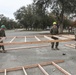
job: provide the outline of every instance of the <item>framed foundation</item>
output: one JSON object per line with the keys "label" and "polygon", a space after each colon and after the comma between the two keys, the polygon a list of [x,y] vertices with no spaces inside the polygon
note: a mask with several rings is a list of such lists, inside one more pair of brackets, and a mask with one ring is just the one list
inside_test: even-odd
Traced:
{"label": "framed foundation", "polygon": [[[48,45],[41,45],[44,43],[47,44],[45,43],[58,42],[63,42],[74,41],[75,37],[74,35],[34,35],[32,36],[11,36],[4,38],[6,37],[2,37],[2,39],[0,41],[2,41],[3,39],[4,43],[0,43],[0,45],[6,45],[4,46],[13,45],[28,45],[32,44],[33,45],[38,44],[42,44],[39,46],[34,46],[24,47],[26,46],[20,47],[21,46],[17,47],[5,49],[8,50],[18,49],[25,48],[36,48],[50,46]],[[52,36],[55,37],[59,38],[57,39],[59,40],[56,40],[52,39]],[[8,41],[6,41],[7,39]],[[11,40],[9,40],[9,39],[10,39]],[[19,39],[21,40],[18,40]],[[16,40],[17,40],[17,41],[16,42]]]}
{"label": "framed foundation", "polygon": [[[45,62],[38,64],[40,63],[36,64],[29,65],[18,67],[12,68],[0,70],[0,73],[4,73],[4,75],[6,75],[10,72],[12,72],[16,71],[14,72],[22,70],[24,74],[24,75],[28,75],[28,72],[26,70],[28,69],[39,68],[44,75],[51,75],[42,67],[45,66],[50,66],[51,68],[51,65],[55,66],[57,69],[65,75],[71,75],[71,74],[59,66],[58,63],[63,63],[65,61],[63,60],[55,60],[53,61]],[[54,70],[53,69],[53,71],[54,71]],[[32,74],[31,73],[31,75],[32,75]]]}

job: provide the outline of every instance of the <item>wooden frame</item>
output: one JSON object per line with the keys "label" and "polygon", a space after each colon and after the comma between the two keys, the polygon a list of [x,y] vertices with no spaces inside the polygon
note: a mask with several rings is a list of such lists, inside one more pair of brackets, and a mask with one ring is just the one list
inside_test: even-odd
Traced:
{"label": "wooden frame", "polygon": [[66,75],[72,75],[66,71],[54,62],[52,62],[53,65],[63,73]]}
{"label": "wooden frame", "polygon": [[64,69],[57,65],[57,63],[63,63],[65,61],[63,60],[54,60],[56,61],[43,62],[44,63],[30,65],[24,66],[13,68],[6,69],[2,70],[0,70],[0,73],[4,73],[4,75],[6,75],[8,71],[9,72],[21,70],[23,70],[24,74],[27,75],[28,75],[28,74],[25,69],[29,69],[32,68],[30,69],[34,68],[38,68],[42,71],[44,75],[49,75],[43,68],[42,66],[48,66],[49,65],[51,67],[50,65],[52,65],[58,68],[60,72],[61,71],[63,74],[68,75],[72,75],[70,73],[64,70]]}
{"label": "wooden frame", "polygon": [[37,48],[47,47],[51,45],[43,45],[41,46],[33,46],[25,47],[21,47],[9,48],[5,49],[9,51],[10,50],[14,50],[25,49]]}
{"label": "wooden frame", "polygon": [[[23,45],[23,44],[26,44],[27,45],[27,44],[43,44],[43,43],[51,43],[51,42],[67,42],[67,41],[74,41],[75,37],[73,35],[33,35],[33,36],[14,36],[13,38],[11,35],[10,37],[6,37],[5,39],[4,37],[0,41],[5,40],[10,38],[12,38],[9,42],[0,43],[0,45]],[[16,42],[14,41],[16,38],[18,39],[18,38],[21,38],[21,39],[24,38],[24,41],[21,42],[19,42],[20,41]],[[27,39],[32,39],[32,38],[35,39],[36,41],[31,41],[29,42],[29,41],[27,41]],[[55,40],[51,38],[53,36],[58,38],[58,40]],[[20,48],[21,49],[22,47],[18,47],[18,48],[12,48],[12,49],[19,49]],[[34,47],[28,47],[28,48],[37,48],[34,46]],[[41,39],[45,39],[45,40],[41,40]],[[71,36],[70,39],[69,36]],[[43,46],[43,45],[42,46]],[[24,47],[23,47],[24,48]],[[25,47],[26,48],[26,47]],[[10,48],[9,49],[10,49]],[[6,49],[7,50],[7,49]]]}
{"label": "wooden frame", "polygon": [[28,44],[38,44],[45,43],[58,42],[62,42],[73,41],[73,39],[68,39],[66,40],[51,40],[47,41],[49,40],[45,41],[40,41],[28,42],[18,42],[6,43],[0,43],[0,45],[15,45]]}
{"label": "wooden frame", "polygon": [[[24,44],[37,44],[44,43],[57,42],[62,42],[73,41],[75,39],[73,38],[65,38],[59,35],[59,36],[54,35],[52,36],[60,38],[58,40],[54,40],[50,37],[48,37],[53,35],[46,36],[47,35],[41,35],[40,37],[47,39],[49,40],[46,40],[42,41],[36,36],[32,36],[32,38],[38,39],[36,40],[38,41],[34,41],[30,42],[26,41],[26,36],[23,37],[24,36],[20,37],[17,36],[13,37],[13,38],[10,42],[0,43],[0,45],[11,45]],[[23,42],[12,42],[17,38],[24,38],[25,37],[25,41]],[[29,38],[28,35],[27,37]],[[31,38],[31,36],[29,37]]]}

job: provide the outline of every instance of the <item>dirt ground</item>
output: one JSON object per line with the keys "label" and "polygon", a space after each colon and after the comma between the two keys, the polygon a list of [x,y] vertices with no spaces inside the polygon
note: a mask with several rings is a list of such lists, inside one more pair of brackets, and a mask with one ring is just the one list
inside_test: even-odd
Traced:
{"label": "dirt ground", "polygon": [[[56,60],[64,60],[64,62],[62,63],[58,63],[58,65],[62,67],[64,69],[70,73],[72,74],[70,75],[76,75],[76,49],[70,48],[71,47],[66,47],[65,44],[69,44],[73,43],[72,44],[76,43],[75,41],[72,41],[68,42],[60,42],[59,47],[60,50],[52,50],[51,48],[51,44],[49,43],[30,45],[15,45],[5,46],[5,49],[9,48],[13,47],[11,48],[20,47],[35,46],[48,45],[47,47],[37,48],[27,49],[11,50],[6,52],[8,53],[0,53],[0,69],[5,69],[15,67],[28,65],[42,63],[42,62],[46,62]],[[38,31],[40,32],[36,31],[38,32],[34,31],[22,31],[8,30],[7,32],[6,30],[6,34],[7,38],[9,36],[24,36],[31,35],[29,36],[34,35],[35,35],[47,33],[48,35],[49,31]],[[52,65],[48,66],[44,66],[43,68],[50,74],[48,75],[65,75],[56,68]],[[34,68],[30,69],[26,69],[27,74],[30,75],[44,75],[39,68]],[[22,71],[8,72],[7,75],[24,75],[23,71],[21,70]],[[14,41],[21,41],[25,39],[23,39],[17,39]],[[6,38],[6,41],[10,41],[12,39],[7,40]],[[0,73],[0,75],[5,75],[2,73]],[[32,39],[26,39],[29,41]],[[66,55],[63,55],[64,52]],[[33,38],[32,40],[34,40]]]}

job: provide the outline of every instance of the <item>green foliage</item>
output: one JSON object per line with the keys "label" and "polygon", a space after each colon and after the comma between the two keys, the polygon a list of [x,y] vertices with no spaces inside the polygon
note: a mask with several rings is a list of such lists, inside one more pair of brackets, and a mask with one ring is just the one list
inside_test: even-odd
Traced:
{"label": "green foliage", "polygon": [[76,12],[76,0],[51,0],[51,5],[52,3],[51,9],[53,10],[53,14],[54,12],[56,17],[57,15],[57,19],[58,23],[62,26],[59,27],[62,27],[60,32],[62,33],[63,29],[64,15],[65,14],[75,14]]}
{"label": "green foliage", "polygon": [[0,26],[3,25],[5,25],[7,29],[12,29],[17,25],[17,21],[16,23],[13,19],[8,19],[10,18],[6,17],[2,14],[0,14]]}
{"label": "green foliage", "polygon": [[72,25],[72,21],[68,19],[64,19],[63,24],[63,28],[64,28],[68,27]]}
{"label": "green foliage", "polygon": [[[76,11],[76,6],[75,8],[76,4],[75,5],[76,1],[74,0],[68,0],[70,1],[66,0],[33,0],[33,4],[29,5],[26,7],[24,6],[22,7],[14,13],[14,15],[17,21],[27,29],[31,28],[31,29],[35,28],[33,29],[39,29],[37,28],[44,29],[48,26],[50,27],[52,25],[53,21],[57,21],[60,25],[64,24],[65,26],[67,22],[67,25],[70,25],[68,20],[64,20],[64,14],[68,13],[66,14],[75,13]],[[48,7],[51,8],[52,12],[52,13],[47,12]]]}
{"label": "green foliage", "polygon": [[72,24],[73,27],[76,27],[76,19]]}

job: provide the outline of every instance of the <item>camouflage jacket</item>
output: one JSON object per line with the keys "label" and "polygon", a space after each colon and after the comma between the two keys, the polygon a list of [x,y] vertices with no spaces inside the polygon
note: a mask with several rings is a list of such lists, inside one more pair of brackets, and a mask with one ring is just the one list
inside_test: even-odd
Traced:
{"label": "camouflage jacket", "polygon": [[51,27],[50,32],[52,35],[56,35],[60,32],[58,32],[58,28],[57,27],[55,28]]}
{"label": "camouflage jacket", "polygon": [[5,32],[5,30],[0,30],[0,37],[6,37]]}

